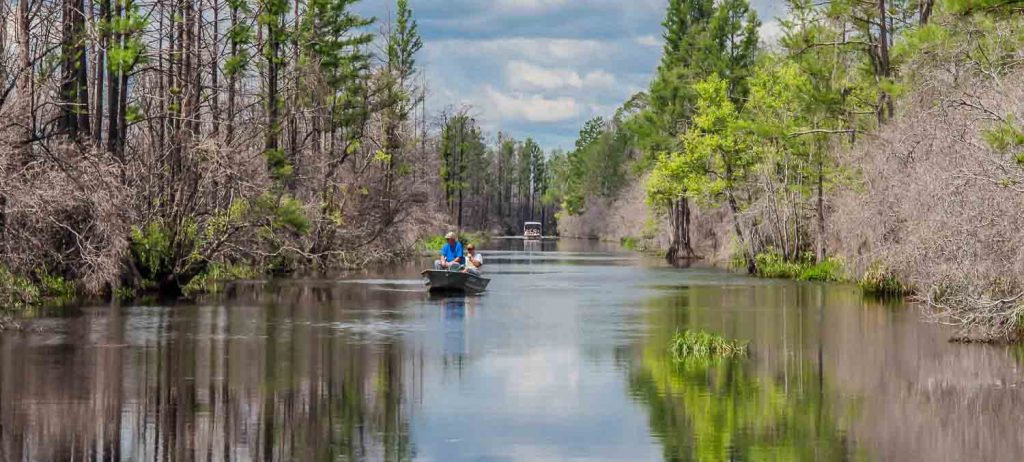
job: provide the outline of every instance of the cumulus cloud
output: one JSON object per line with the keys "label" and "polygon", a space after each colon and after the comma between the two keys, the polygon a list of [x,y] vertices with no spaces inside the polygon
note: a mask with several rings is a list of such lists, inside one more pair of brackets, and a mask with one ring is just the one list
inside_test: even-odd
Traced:
{"label": "cumulus cloud", "polygon": [[577,71],[566,68],[550,68],[538,66],[524,61],[510,61],[507,65],[507,79],[509,84],[513,89],[522,90],[552,90],[569,88],[574,89],[592,89],[609,87],[615,85],[615,77],[607,72],[596,70],[582,75]]}
{"label": "cumulus cloud", "polygon": [[494,0],[494,6],[498,9],[504,11],[509,11],[519,13],[537,13],[559,8],[569,3],[568,0]]}
{"label": "cumulus cloud", "polygon": [[642,46],[649,47],[658,47],[662,46],[662,40],[658,37],[652,34],[648,34],[636,38],[636,43]]}
{"label": "cumulus cloud", "polygon": [[539,95],[521,94],[507,94],[487,85],[484,90],[484,94],[487,100],[487,106],[484,110],[494,112],[499,118],[532,122],[558,122],[576,117],[579,113],[578,102],[573,98],[569,97],[547,98]]}
{"label": "cumulus cloud", "polygon": [[615,44],[597,40],[526,37],[507,37],[492,39],[450,39],[428,42],[425,46],[428,53],[445,57],[460,56],[475,56],[484,58],[506,60],[525,60],[546,65],[574,66],[589,63],[613,53]]}
{"label": "cumulus cloud", "polygon": [[[454,107],[469,106],[478,111],[480,123],[491,132],[500,130],[520,138],[532,136],[546,148],[570,147],[583,121],[597,115],[611,116],[618,106],[636,92],[646,88],[660,58],[662,42],[661,33],[667,0],[410,0],[423,35],[424,47],[417,61],[425,75],[430,92],[427,98],[428,110],[435,113]],[[778,23],[770,19],[785,13],[783,3],[776,0],[751,0],[765,24],[761,37],[768,43],[778,38]],[[394,9],[394,0],[361,0],[355,8],[364,15],[383,18]]]}

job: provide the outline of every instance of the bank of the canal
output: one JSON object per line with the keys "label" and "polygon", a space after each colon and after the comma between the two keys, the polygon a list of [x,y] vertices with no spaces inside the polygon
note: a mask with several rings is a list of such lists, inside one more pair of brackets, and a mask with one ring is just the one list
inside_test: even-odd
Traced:
{"label": "bank of the canal", "polygon": [[[921,322],[912,308],[864,298],[855,286],[758,279],[711,269],[672,269],[655,259],[585,240],[527,244],[520,240],[494,240],[484,252],[491,284],[487,293],[474,297],[434,297],[425,292],[415,264],[337,278],[248,281],[204,302],[171,306],[81,307],[32,321],[37,329],[0,333],[0,460],[521,460],[981,460],[1016,460],[1024,455],[1022,374],[1014,348],[949,344],[949,330]],[[675,363],[667,348],[673,333],[687,328],[703,329],[750,341],[750,357],[734,361]]]}

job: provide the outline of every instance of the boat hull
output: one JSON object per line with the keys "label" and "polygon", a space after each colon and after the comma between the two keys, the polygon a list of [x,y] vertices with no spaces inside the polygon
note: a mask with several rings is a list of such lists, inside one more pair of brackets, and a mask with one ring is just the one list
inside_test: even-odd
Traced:
{"label": "boat hull", "polygon": [[426,279],[426,284],[432,292],[464,292],[477,293],[485,291],[490,280],[473,274],[441,270],[426,270],[422,274]]}

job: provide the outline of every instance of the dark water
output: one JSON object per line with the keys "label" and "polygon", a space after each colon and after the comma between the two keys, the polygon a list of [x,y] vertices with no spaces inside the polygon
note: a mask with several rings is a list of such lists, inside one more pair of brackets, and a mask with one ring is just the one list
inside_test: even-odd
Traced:
{"label": "dark water", "polygon": [[[911,308],[863,299],[855,287],[759,280],[708,269],[671,270],[657,261],[590,243],[567,241],[523,250],[523,241],[500,241],[485,253],[491,289],[480,297],[429,297],[412,266],[334,279],[280,280],[239,284],[225,301],[175,306],[86,307],[33,323],[37,331],[0,333],[0,460],[420,460],[424,461],[883,460],[1019,460],[1024,458],[1024,398],[1020,362],[1014,349],[948,344],[949,332],[920,322]],[[684,328],[703,328],[751,341],[751,359],[713,364],[671,362],[666,346],[674,331]]]}

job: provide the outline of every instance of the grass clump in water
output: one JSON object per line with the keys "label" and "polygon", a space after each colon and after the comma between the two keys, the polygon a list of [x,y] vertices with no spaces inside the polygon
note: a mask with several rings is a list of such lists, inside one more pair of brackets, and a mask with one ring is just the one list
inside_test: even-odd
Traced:
{"label": "grass clump in water", "polygon": [[797,261],[788,261],[779,253],[774,250],[758,254],[755,258],[758,276],[767,278],[792,279],[808,281],[839,282],[846,281],[844,265],[842,259],[835,257],[830,257],[819,263],[815,263],[813,254],[806,253]]}
{"label": "grass clump in water", "polygon": [[253,278],[258,277],[261,273],[260,269],[244,264],[225,264],[215,263],[210,265],[207,271],[192,279],[183,289],[184,294],[191,297],[201,294],[212,294],[221,292],[224,288],[226,282]]}
{"label": "grass clump in water", "polygon": [[865,293],[883,296],[901,296],[910,294],[912,292],[909,286],[901,281],[897,275],[880,262],[875,262],[868,267],[858,284]]}
{"label": "grass clump in water", "polygon": [[744,341],[727,339],[719,335],[702,331],[686,330],[682,332],[677,332],[671,342],[670,350],[677,361],[688,359],[708,360],[713,359],[724,359],[746,357],[748,352],[748,342]]}

